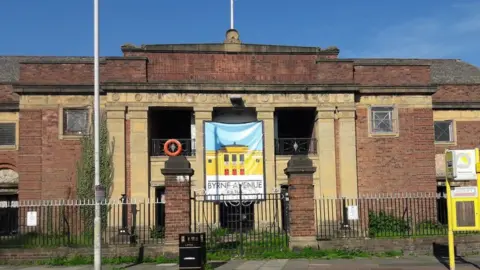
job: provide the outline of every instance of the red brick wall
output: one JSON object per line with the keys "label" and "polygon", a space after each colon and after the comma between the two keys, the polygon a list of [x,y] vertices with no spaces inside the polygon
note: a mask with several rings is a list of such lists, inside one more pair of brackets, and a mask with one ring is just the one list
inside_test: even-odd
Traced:
{"label": "red brick wall", "polygon": [[436,192],[435,167],[435,153],[433,123],[433,109],[421,108],[399,108],[399,125],[400,133],[399,137],[368,137],[368,109],[360,107],[357,111],[357,118],[356,123],[358,183],[359,194],[410,192]]}
{"label": "red brick wall", "polygon": [[292,173],[289,177],[288,181],[289,187],[288,194],[289,198],[290,220],[290,235],[294,237],[312,236],[316,236],[315,219],[314,189],[313,186],[313,174],[306,174]]}
{"label": "red brick wall", "polygon": [[[22,83],[43,84],[92,84],[94,76],[93,71],[93,62],[91,63],[25,63],[20,65],[20,80]],[[100,64],[100,80],[103,82],[145,82],[147,77],[146,60],[120,60],[108,60]]]}
{"label": "red brick wall", "polygon": [[7,169],[5,168],[11,169],[18,172],[17,165],[18,150],[0,150],[0,169]]}
{"label": "red brick wall", "polygon": [[372,86],[381,85],[397,86],[408,85],[428,85],[430,82],[430,66],[402,66],[396,65],[394,66],[355,66],[355,83]]}
{"label": "red brick wall", "polygon": [[41,194],[42,186],[42,139],[43,131],[42,110],[21,110],[19,116],[19,147],[18,158],[19,186],[19,200],[38,200],[42,198]]}
{"label": "red brick wall", "polygon": [[46,109],[44,110],[22,110],[20,113],[20,134],[18,160],[18,167],[20,176],[19,193],[20,200],[59,199],[66,199],[70,198],[74,195],[75,187],[75,183],[76,163],[80,154],[80,140],[60,140],[58,136],[58,109]]}
{"label": "red brick wall", "polygon": [[7,102],[13,102],[18,101],[18,95],[14,93],[13,94],[13,89],[12,85],[8,84],[4,84],[0,83],[0,103]]}
{"label": "red brick wall", "polygon": [[436,144],[435,149],[437,154],[443,154],[446,149],[453,149],[451,150],[460,149],[466,149],[478,147],[480,146],[480,121],[458,121],[455,123],[456,127],[456,132],[454,136],[456,137],[456,145],[446,145]]}
{"label": "red brick wall", "polygon": [[465,101],[469,102],[476,101],[480,101],[480,85],[439,85],[437,92],[433,96],[433,102],[458,102]]}

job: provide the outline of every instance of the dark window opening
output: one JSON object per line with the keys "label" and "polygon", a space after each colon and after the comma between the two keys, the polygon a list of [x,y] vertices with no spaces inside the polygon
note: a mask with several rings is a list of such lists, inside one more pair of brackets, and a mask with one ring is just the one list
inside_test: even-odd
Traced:
{"label": "dark window opening", "polygon": [[88,130],[89,117],[89,113],[88,109],[84,108],[63,108],[63,135],[83,135],[87,134]]}
{"label": "dark window opening", "polygon": [[16,144],[16,123],[0,123],[0,146],[15,146]]}
{"label": "dark window opening", "polygon": [[18,233],[19,226],[18,222],[19,218],[18,195],[14,194],[16,195],[1,195],[0,198],[0,236],[14,235]]}
{"label": "dark window opening", "polygon": [[453,121],[448,120],[446,121],[436,121],[434,122],[435,142],[453,142]]}
{"label": "dark window opening", "polygon": [[159,238],[163,238],[162,237],[164,233],[165,223],[165,187],[157,187],[155,191],[156,202],[155,205],[155,231],[158,235]]}
{"label": "dark window opening", "polygon": [[218,107],[214,109],[212,115],[212,121],[217,122],[233,124],[246,123],[253,122],[257,121],[257,114],[255,108],[237,107]]}
{"label": "dark window opening", "polygon": [[281,188],[281,201],[282,221],[282,229],[285,231],[289,231],[289,208],[288,189],[288,185],[282,185]]}
{"label": "dark window opening", "polygon": [[[194,125],[194,116],[192,108],[151,108],[149,111],[149,130],[151,141],[151,156],[165,156],[164,145],[170,139],[176,139],[181,143],[182,147],[181,155],[188,156],[195,156],[195,134],[192,134],[192,125]],[[170,144],[168,150],[174,152],[178,149],[175,144]]]}
{"label": "dark window opening", "polygon": [[254,203],[249,203],[245,205],[248,202],[243,202],[241,205],[225,203],[220,204],[220,223],[221,227],[226,229],[231,232],[239,232],[241,228],[243,233],[253,229],[255,220],[254,215]]}
{"label": "dark window opening", "polygon": [[276,148],[276,155],[312,154],[316,154],[316,149],[315,128],[316,108],[280,108],[275,110],[275,132],[276,140],[275,144]]}

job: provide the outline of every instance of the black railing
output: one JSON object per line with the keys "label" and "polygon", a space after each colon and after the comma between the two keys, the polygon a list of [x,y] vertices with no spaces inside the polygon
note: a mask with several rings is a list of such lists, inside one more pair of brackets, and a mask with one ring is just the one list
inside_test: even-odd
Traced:
{"label": "black railing", "polygon": [[[447,220],[447,207],[445,195],[441,193],[435,194],[394,195],[388,196],[373,196],[364,198],[352,199],[339,198],[335,199],[330,199],[324,198],[315,200],[316,210],[317,235],[319,239],[324,240],[339,238],[389,238],[408,237],[431,236],[446,236],[448,231]],[[474,211],[465,214],[467,219],[474,216]],[[464,234],[468,232],[458,232]]]}
{"label": "black railing", "polygon": [[[164,150],[165,143],[170,139],[152,139],[151,142],[151,151],[150,155],[153,156],[167,156]],[[176,139],[181,143],[182,147],[182,151],[180,155],[185,156],[195,156],[195,150],[196,148],[195,139]],[[171,147],[175,147],[174,143],[173,145],[172,143]],[[169,149],[171,150],[175,151],[175,149]]]}
{"label": "black railing", "polygon": [[269,251],[274,251],[279,252],[288,250],[288,215],[283,214],[281,209],[288,209],[288,200],[285,194],[278,193],[264,194],[254,194],[231,192],[226,191],[225,195],[203,195],[195,194],[192,202],[193,232],[205,232],[207,236],[207,252],[223,254],[230,256],[245,256],[257,254],[263,254]]}
{"label": "black railing", "polygon": [[[18,205],[0,208],[0,218],[1,222],[0,235],[0,249],[16,247],[28,248],[51,247],[91,247],[93,242],[94,202],[78,201],[39,201],[37,202],[23,202]],[[102,204],[102,237],[104,245],[119,245],[162,244],[164,240],[164,230],[163,225],[164,213],[164,204],[160,202],[119,202]]]}
{"label": "black railing", "polygon": [[275,140],[275,155],[300,155],[313,154],[317,154],[317,140],[314,138],[279,138]]}

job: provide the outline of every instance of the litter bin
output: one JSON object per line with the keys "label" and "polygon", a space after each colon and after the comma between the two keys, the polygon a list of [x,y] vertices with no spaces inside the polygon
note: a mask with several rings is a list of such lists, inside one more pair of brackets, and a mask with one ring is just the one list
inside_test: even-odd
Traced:
{"label": "litter bin", "polygon": [[203,270],[206,263],[206,233],[187,233],[185,234],[179,234],[179,269],[201,269]]}

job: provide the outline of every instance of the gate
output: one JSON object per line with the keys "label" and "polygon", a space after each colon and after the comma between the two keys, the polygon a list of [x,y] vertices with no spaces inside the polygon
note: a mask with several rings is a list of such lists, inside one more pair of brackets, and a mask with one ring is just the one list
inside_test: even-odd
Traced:
{"label": "gate", "polygon": [[285,205],[286,193],[277,192],[266,194],[242,194],[241,192],[237,194],[219,195],[207,195],[203,193],[194,193],[192,200],[192,223],[194,232],[205,232],[207,237],[207,253],[212,254],[230,256],[245,256],[263,254],[266,252],[276,252],[288,249],[288,221],[282,220],[288,216],[282,212],[289,210]]}

